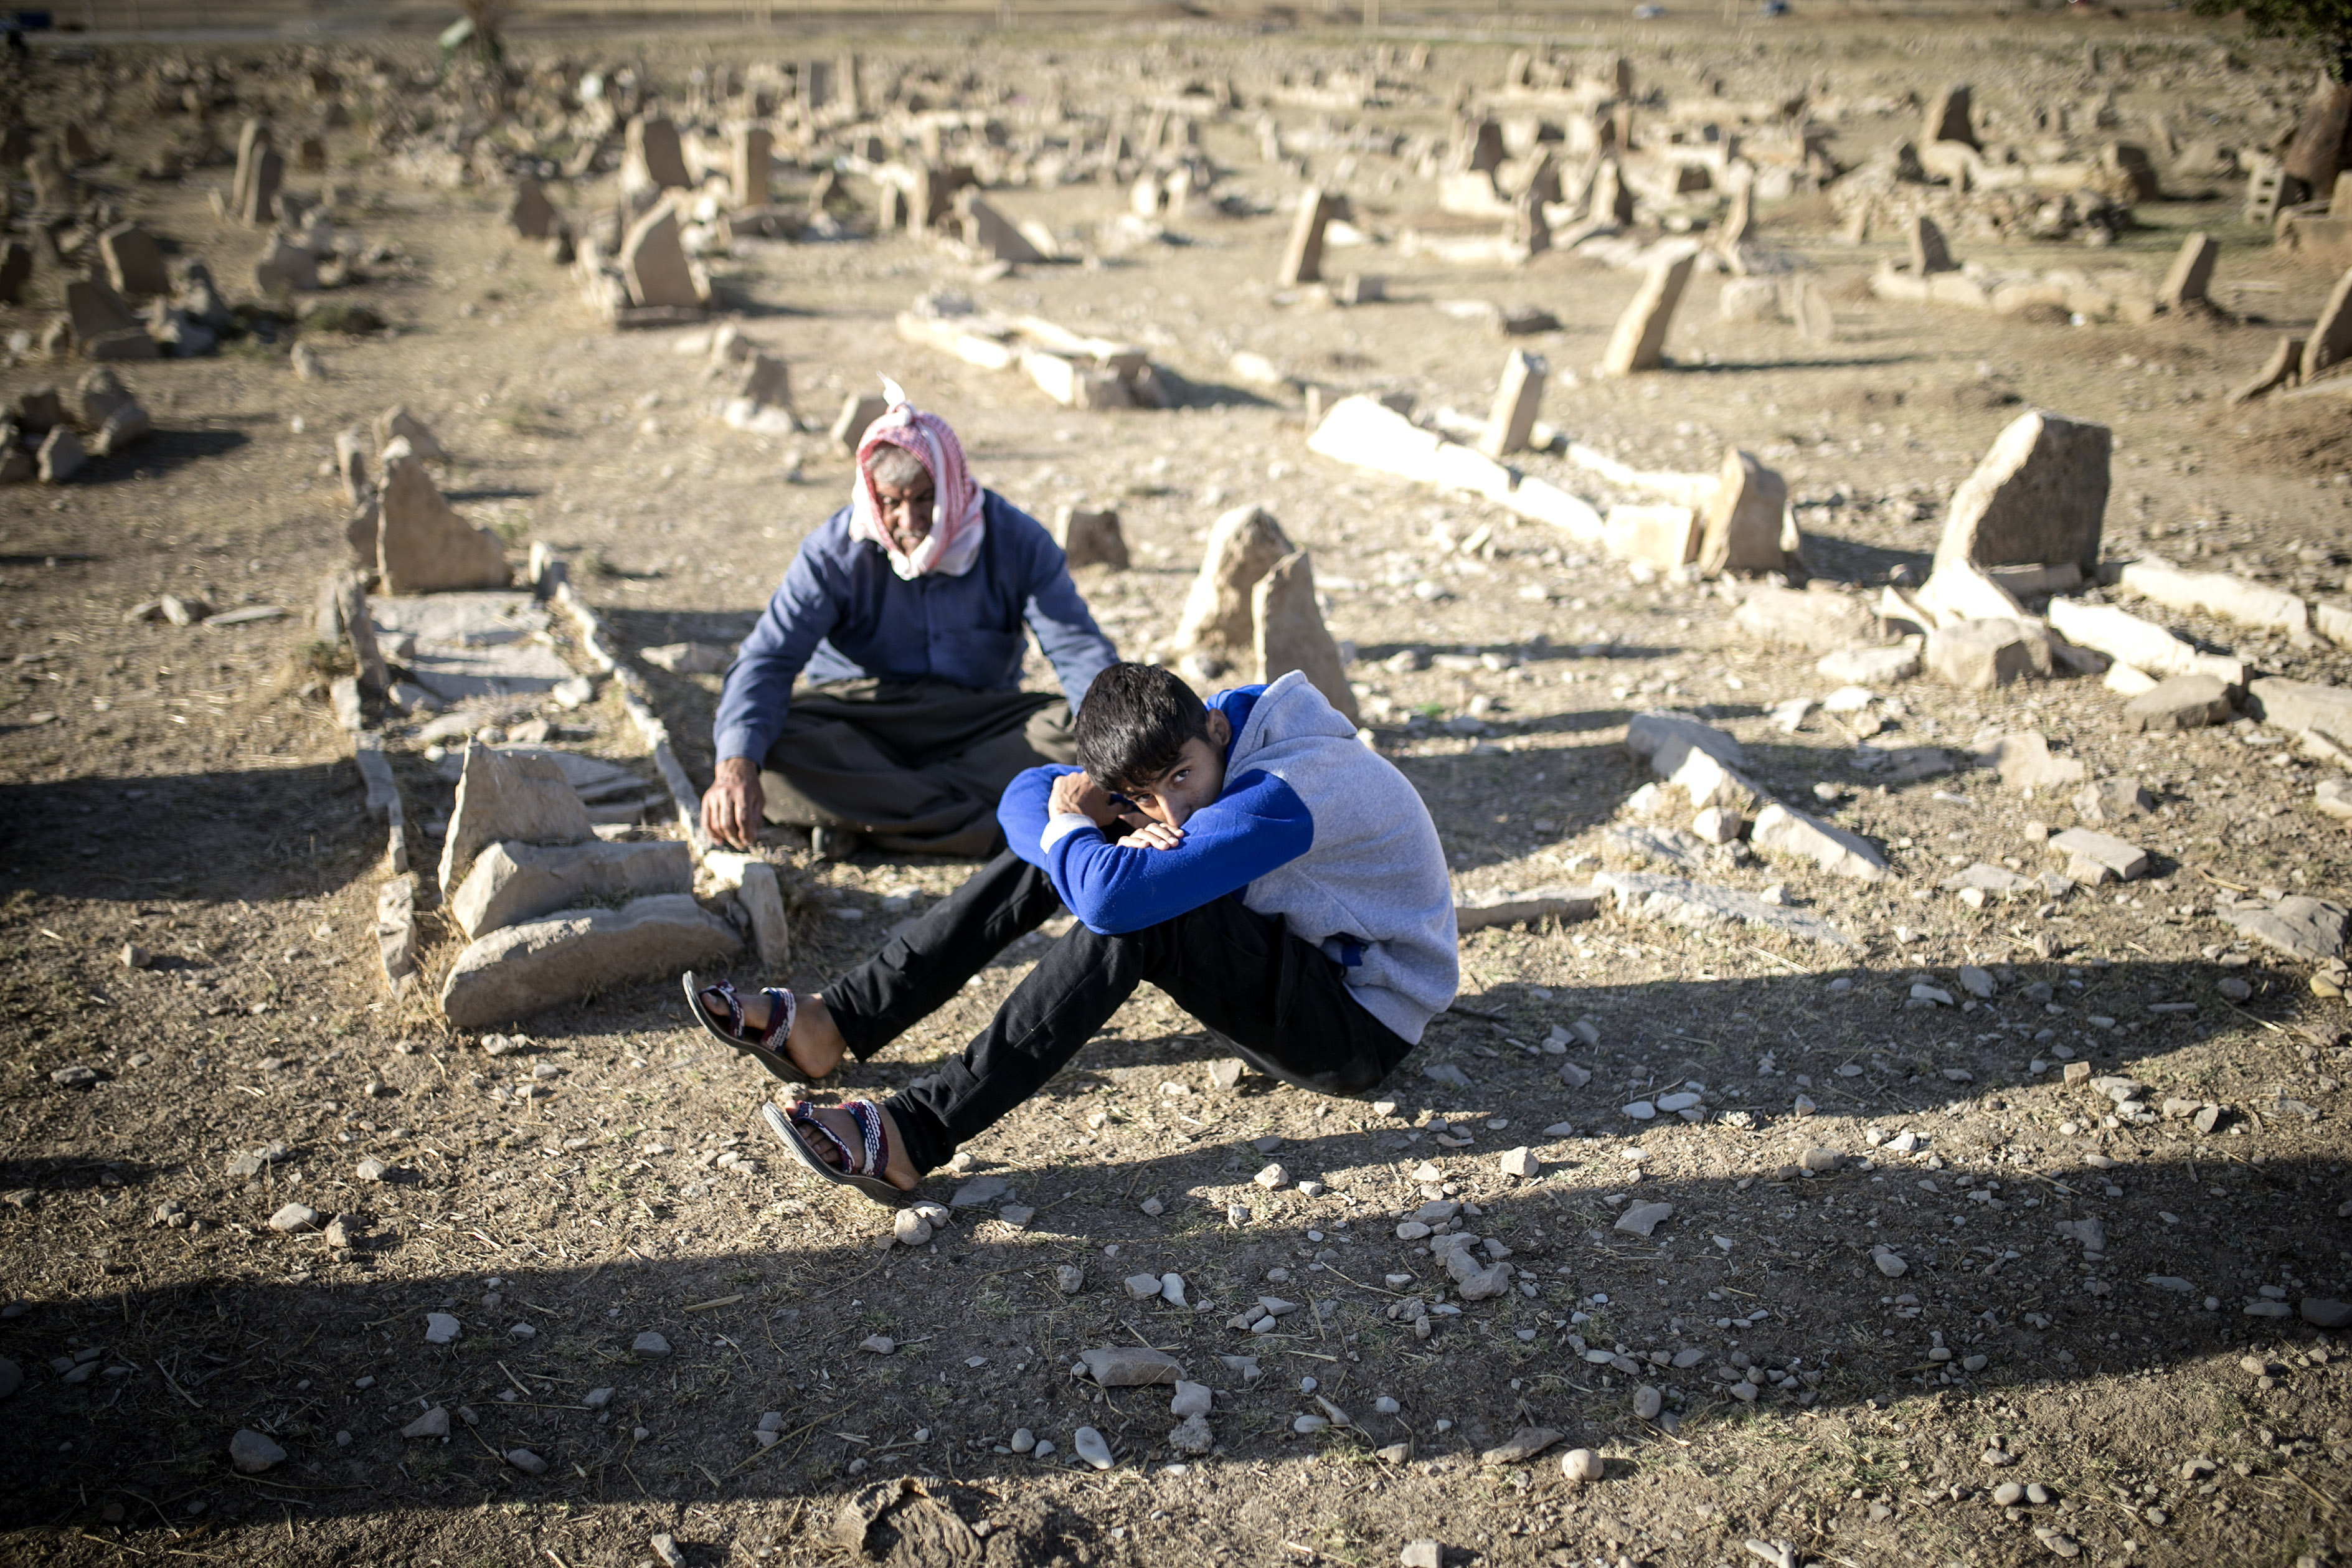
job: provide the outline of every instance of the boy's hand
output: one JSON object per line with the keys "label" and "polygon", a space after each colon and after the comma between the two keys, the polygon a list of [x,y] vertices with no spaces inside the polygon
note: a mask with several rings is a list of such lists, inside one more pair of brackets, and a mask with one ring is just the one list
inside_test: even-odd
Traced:
{"label": "boy's hand", "polygon": [[1083,815],[1100,827],[1107,827],[1120,818],[1109,795],[1098,786],[1083,772],[1056,776],[1049,794],[1049,814],[1055,816]]}
{"label": "boy's hand", "polygon": [[1130,814],[1126,820],[1137,826],[1122,842],[1124,847],[1139,847],[1169,851],[1181,846],[1184,838],[1183,829]]}

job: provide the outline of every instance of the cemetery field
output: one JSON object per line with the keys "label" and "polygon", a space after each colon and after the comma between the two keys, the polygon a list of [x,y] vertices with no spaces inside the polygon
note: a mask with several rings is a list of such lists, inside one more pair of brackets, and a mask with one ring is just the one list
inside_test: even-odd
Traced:
{"label": "cemetery field", "polygon": [[[2327,210],[2340,150],[2289,145],[2315,78],[2286,47],[2179,14],[2074,11],[1988,20],[1469,15],[979,22],[510,29],[502,67],[404,34],[308,46],[40,39],[0,78],[0,1555],[28,1563],[1307,1564],[2334,1563],[2346,1549],[2352,1186],[2345,1173],[2352,805],[2351,220]],[[693,1027],[678,973],[817,990],[960,886],[973,863],[874,848],[823,859],[790,827],[730,858],[694,827],[723,672],[803,540],[842,505],[882,377],[954,425],[980,480],[1064,536],[1102,629],[1210,691],[1303,668],[1423,795],[1455,874],[1461,994],[1373,1098],[1326,1100],[1247,1070],[1148,988],[1050,1085],[892,1211],[807,1181],[757,1114],[783,1088]],[[950,1004],[822,1094],[887,1093],[961,1048],[1059,934],[1066,914],[995,954]],[[576,880],[530,904],[532,867]]]}

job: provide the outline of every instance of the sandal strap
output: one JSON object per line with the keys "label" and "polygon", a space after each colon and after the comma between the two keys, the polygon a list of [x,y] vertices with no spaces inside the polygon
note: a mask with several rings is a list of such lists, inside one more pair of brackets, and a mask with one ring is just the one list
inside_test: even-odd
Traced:
{"label": "sandal strap", "polygon": [[793,1126],[821,1134],[841,1156],[844,1175],[881,1177],[887,1165],[887,1123],[879,1106],[868,1100],[843,1100],[836,1108],[849,1115],[859,1132],[863,1149],[855,1148],[817,1117],[814,1108],[806,1101],[797,1101],[786,1112]]}
{"label": "sandal strap", "polygon": [[743,1006],[730,982],[721,980],[701,987],[698,997],[717,996],[726,1004],[729,1015],[728,1032],[731,1037],[743,1038],[745,1016]]}
{"label": "sandal strap", "polygon": [[[758,1044],[764,1047],[780,1036],[788,1037],[796,1011],[796,999],[792,992],[783,988],[770,987],[762,989],[761,994],[771,1002],[770,1021],[755,1037]],[[736,1007],[735,1013],[739,1032],[741,1028],[741,1008]]]}
{"label": "sandal strap", "polygon": [[814,1109],[807,1101],[798,1101],[790,1108],[787,1114],[791,1121],[796,1128],[820,1134],[840,1154],[844,1174],[861,1174],[856,1166],[858,1153],[815,1115]]}

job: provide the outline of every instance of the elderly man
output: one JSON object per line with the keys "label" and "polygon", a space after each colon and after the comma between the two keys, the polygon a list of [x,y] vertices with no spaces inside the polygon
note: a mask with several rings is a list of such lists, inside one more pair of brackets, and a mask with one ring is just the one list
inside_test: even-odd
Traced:
{"label": "elderly man", "polygon": [[[955,434],[939,416],[916,411],[892,385],[889,409],[862,437],[851,500],[803,543],[726,679],[715,723],[717,777],[702,801],[705,827],[720,843],[747,847],[764,821],[808,826],[817,853],[836,858],[853,852],[866,836],[886,849],[986,858],[1003,845],[995,806],[1007,783],[1028,768],[1072,759],[1071,718],[1097,673],[1118,659],[1069,577],[1063,552],[1039,522],[974,482]],[[1065,700],[1020,689],[1024,622],[1055,671]],[[804,672],[809,685],[795,698],[792,687]]]}

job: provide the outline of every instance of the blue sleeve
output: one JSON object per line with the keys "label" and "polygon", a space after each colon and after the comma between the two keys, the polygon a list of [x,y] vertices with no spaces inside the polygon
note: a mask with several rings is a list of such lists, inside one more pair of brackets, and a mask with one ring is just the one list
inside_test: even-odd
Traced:
{"label": "blue sleeve", "polygon": [[1020,858],[1047,871],[1060,894],[1060,882],[1055,878],[1041,842],[1050,819],[1048,800],[1055,779],[1081,770],[1073,767],[1050,763],[1029,769],[1016,775],[1001,795],[998,816],[1009,847]]}
{"label": "blue sleeve", "polygon": [[812,556],[814,536],[796,554],[782,581],[751,635],[744,640],[722,686],[714,725],[717,758],[744,757],[762,760],[785,724],[792,687],[816,647],[840,618],[840,597],[827,587]]}
{"label": "blue sleeve", "polygon": [[1069,574],[1064,552],[1042,526],[1031,521],[1035,537],[1029,561],[1029,584],[1023,613],[1075,714],[1097,674],[1118,658],[1115,645],[1100,631]]}
{"label": "blue sleeve", "polygon": [[[1067,908],[1089,929],[1111,935],[1144,929],[1212,902],[1307,852],[1313,841],[1314,826],[1307,806],[1284,780],[1255,770],[1236,777],[1225,795],[1186,822],[1183,844],[1165,851],[1113,843],[1091,825],[1068,831],[1045,849],[1040,861]],[[1042,792],[1035,811],[1041,825],[1019,852],[1029,858],[1045,826]]]}

